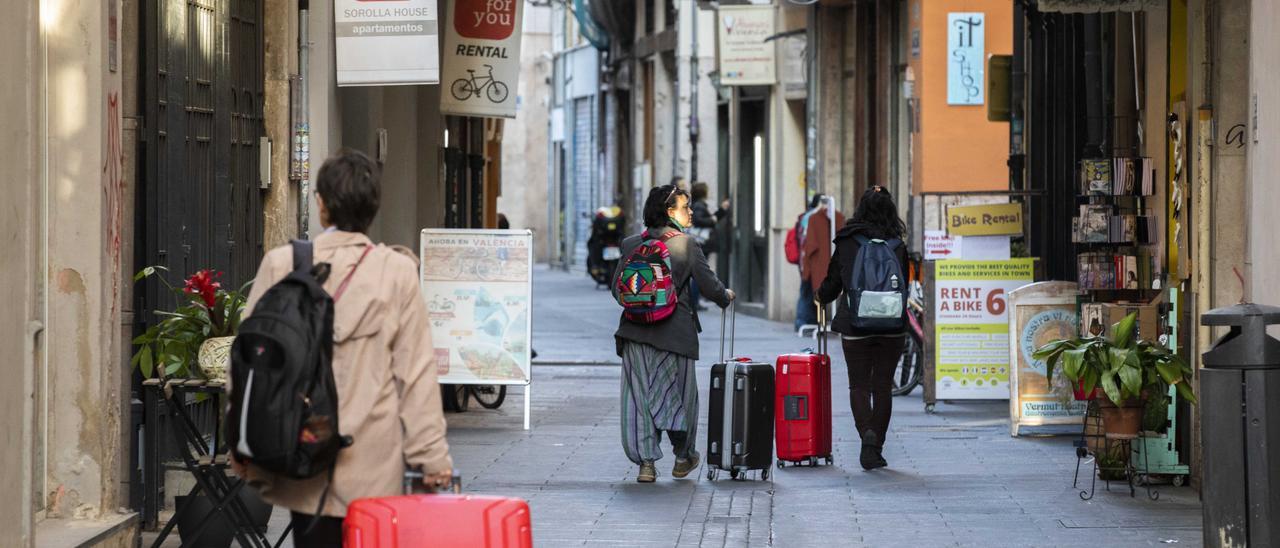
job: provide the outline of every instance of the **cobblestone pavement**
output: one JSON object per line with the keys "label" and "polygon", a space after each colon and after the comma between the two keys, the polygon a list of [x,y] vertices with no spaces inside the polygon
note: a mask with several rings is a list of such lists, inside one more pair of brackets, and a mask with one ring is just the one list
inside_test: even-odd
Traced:
{"label": "cobblestone pavement", "polygon": [[[645,485],[635,483],[636,468],[621,454],[619,426],[619,369],[612,365],[550,365],[617,362],[611,337],[618,308],[583,275],[541,269],[536,274],[534,344],[540,353],[532,387],[532,430],[521,430],[522,389],[513,389],[500,411],[473,410],[448,415],[454,458],[468,492],[523,497],[531,504],[537,546],[1201,546],[1200,504],[1195,490],[1161,485],[1159,500],[1149,500],[1141,489],[1133,499],[1119,484],[1106,491],[1100,481],[1095,498],[1084,502],[1072,482],[1076,461],[1071,437],[1009,437],[1006,402],[939,403],[937,415],[925,415],[919,392],[898,399],[885,451],[890,468],[868,473],[857,467],[857,438],[853,430],[841,350],[833,343],[835,466],[777,470],[771,481],[708,481],[702,473],[679,481],[670,477],[671,458],[659,462],[659,482]],[[796,338],[788,326],[739,315],[737,354],[762,359],[805,348],[813,342]],[[718,355],[719,314],[704,314],[703,354],[698,367],[703,406],[698,451],[705,453],[706,385],[710,365]],[[281,531],[285,518],[277,511],[272,530]]]}

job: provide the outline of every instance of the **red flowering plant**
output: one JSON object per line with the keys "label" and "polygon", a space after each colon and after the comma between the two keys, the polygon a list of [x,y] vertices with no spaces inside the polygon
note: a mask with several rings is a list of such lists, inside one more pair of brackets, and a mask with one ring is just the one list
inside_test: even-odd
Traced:
{"label": "red flowering plant", "polygon": [[144,377],[190,377],[200,369],[192,366],[196,361],[201,344],[207,339],[235,335],[238,330],[245,305],[247,283],[234,291],[223,289],[220,280],[222,273],[205,269],[197,272],[186,279],[182,287],[175,287],[159,273],[168,271],[164,267],[155,266],[142,269],[135,276],[135,283],[154,276],[176,295],[180,304],[174,311],[155,311],[158,321],[132,341],[136,349],[132,358],[132,365],[138,368]]}

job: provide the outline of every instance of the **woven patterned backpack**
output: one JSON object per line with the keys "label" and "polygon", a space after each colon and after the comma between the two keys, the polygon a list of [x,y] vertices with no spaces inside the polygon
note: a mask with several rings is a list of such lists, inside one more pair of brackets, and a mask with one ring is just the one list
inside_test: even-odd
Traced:
{"label": "woven patterned backpack", "polygon": [[646,230],[641,236],[642,242],[626,258],[615,281],[615,293],[627,319],[636,323],[651,324],[659,322],[671,316],[677,308],[677,292],[673,276],[669,250],[665,242],[679,233],[669,232],[654,239]]}

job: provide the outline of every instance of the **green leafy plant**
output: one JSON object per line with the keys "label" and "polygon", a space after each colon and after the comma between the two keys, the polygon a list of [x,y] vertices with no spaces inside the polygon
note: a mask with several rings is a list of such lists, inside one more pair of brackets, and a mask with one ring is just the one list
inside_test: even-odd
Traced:
{"label": "green leafy plant", "polygon": [[209,338],[232,336],[238,331],[246,300],[245,290],[251,282],[234,291],[224,290],[218,280],[223,275],[206,269],[197,272],[186,279],[183,287],[176,287],[169,283],[161,273],[168,271],[164,267],[154,266],[142,269],[134,277],[135,283],[151,277],[157,278],[170,290],[178,295],[181,306],[172,311],[154,311],[160,320],[132,341],[136,348],[131,361],[133,367],[138,368],[144,377],[190,377],[194,371],[191,365],[196,361],[201,344]]}
{"label": "green leafy plant", "polygon": [[1110,337],[1097,336],[1081,337],[1051,342],[1034,351],[1033,357],[1046,363],[1046,376],[1051,379],[1055,367],[1061,362],[1065,376],[1073,381],[1082,383],[1085,394],[1092,393],[1099,386],[1110,401],[1118,405],[1133,400],[1167,393],[1170,385],[1175,387],[1180,398],[1193,403],[1198,402],[1188,381],[1193,373],[1186,361],[1162,346],[1138,339],[1135,335],[1137,313],[1132,313],[1111,327]]}

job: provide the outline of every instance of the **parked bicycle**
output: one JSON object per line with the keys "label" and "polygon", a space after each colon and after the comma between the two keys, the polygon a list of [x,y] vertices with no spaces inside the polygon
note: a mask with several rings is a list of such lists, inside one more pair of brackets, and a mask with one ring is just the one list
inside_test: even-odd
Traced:
{"label": "parked bicycle", "polygon": [[475,69],[468,69],[469,78],[460,78],[454,81],[451,87],[451,93],[458,101],[464,101],[474,97],[479,97],[483,93],[492,103],[502,103],[508,98],[509,88],[505,83],[495,80],[493,73],[493,65],[486,65],[489,75],[477,78]]}
{"label": "parked bicycle", "polygon": [[919,385],[923,376],[923,343],[924,339],[923,326],[924,312],[923,287],[920,280],[920,259],[918,255],[914,255],[909,259],[908,274],[910,289],[908,300],[908,312],[909,328],[906,344],[898,362],[897,368],[893,377],[894,386],[892,392],[894,396],[908,395]]}
{"label": "parked bicycle", "polygon": [[480,406],[486,409],[497,410],[505,401],[507,390],[507,385],[482,385],[455,384],[451,385],[442,385],[442,391],[444,407],[447,411],[464,412],[469,409],[471,400],[475,400]]}

